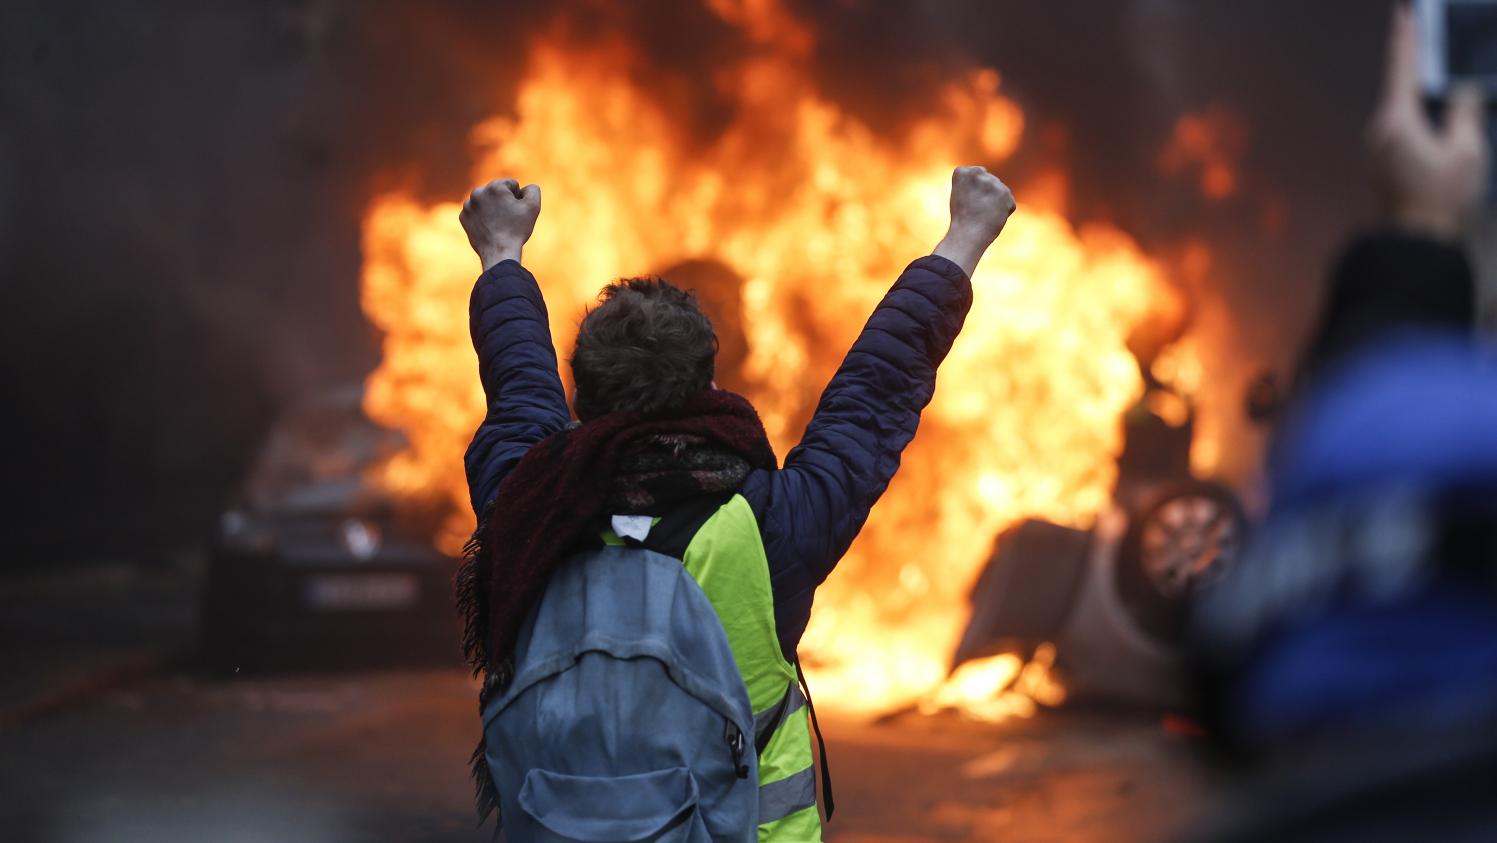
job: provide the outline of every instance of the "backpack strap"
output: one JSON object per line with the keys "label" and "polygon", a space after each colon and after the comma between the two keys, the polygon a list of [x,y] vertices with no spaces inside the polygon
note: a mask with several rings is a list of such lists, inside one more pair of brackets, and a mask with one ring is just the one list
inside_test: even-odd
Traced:
{"label": "backpack strap", "polygon": [[833,788],[825,743],[801,664],[797,656],[794,662],[798,679],[805,697],[810,720],[817,742],[822,778],[822,795],[825,812],[825,817],[828,822],[832,819],[834,808]]}

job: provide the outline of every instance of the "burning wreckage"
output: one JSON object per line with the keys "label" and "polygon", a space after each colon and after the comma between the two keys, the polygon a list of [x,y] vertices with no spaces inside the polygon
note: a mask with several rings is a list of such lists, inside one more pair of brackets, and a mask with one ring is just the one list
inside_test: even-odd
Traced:
{"label": "burning wreckage", "polygon": [[[1144,704],[1181,705],[1180,644],[1187,599],[1230,567],[1247,527],[1242,505],[1226,485],[1192,477],[1190,463],[1194,424],[1189,400],[1154,376],[1140,359],[1146,392],[1123,416],[1124,443],[1110,507],[1086,530],[1037,519],[1024,520],[1003,531],[970,594],[971,616],[952,658],[957,675],[921,701],[921,708],[935,711],[966,695],[966,712],[989,717],[1031,710],[1031,701],[1057,703],[1067,695]],[[302,663],[360,663],[357,650],[403,661],[452,659],[453,622],[448,600],[454,557],[436,548],[441,509],[393,494],[368,478],[410,446],[404,436],[373,423],[363,411],[363,391],[351,385],[294,405],[274,428],[236,505],[223,515],[205,602],[204,627],[207,647],[215,663],[256,666]],[[697,290],[720,332],[725,387],[748,391],[755,386],[736,374],[747,360],[747,343],[734,305],[744,281],[718,262],[692,261],[670,268],[666,275]],[[998,666],[973,688],[962,672],[997,661]]]}
{"label": "burning wreckage", "polygon": [[1188,603],[1195,594],[1222,576],[1235,562],[1249,525],[1242,503],[1226,484],[1192,476],[1190,462],[1193,426],[1189,413],[1181,424],[1173,424],[1148,406],[1170,388],[1147,376],[1148,393],[1124,418],[1125,441],[1111,507],[1087,530],[1027,519],[1001,533],[971,595],[972,615],[954,656],[957,671],[974,660],[1006,654],[1029,660],[1038,654],[1058,667],[1070,697],[1130,704],[1182,707],[1191,704],[1184,686],[1183,641]]}
{"label": "burning wreckage", "polygon": [[[989,718],[1026,714],[1067,694],[1050,669],[1058,648],[1074,690],[1158,700],[1171,662],[1179,596],[1229,554],[1241,531],[1241,509],[1219,487],[1189,483],[1191,426],[1177,418],[1189,378],[1156,378],[1129,344],[1142,325],[1185,308],[1171,269],[1110,223],[1075,224],[1065,216],[1064,194],[1035,185],[973,280],[978,294],[901,469],[860,536],[819,594],[800,654],[820,699],[852,713],[880,713],[913,704]],[[937,240],[946,219],[945,186],[954,161],[1007,161],[1024,137],[1025,116],[990,68],[969,68],[937,84],[926,109],[894,133],[876,129],[822,90],[806,46],[812,35],[791,15],[751,20],[710,4],[754,48],[725,58],[712,76],[713,96],[725,99],[724,121],[705,138],[670,97],[671,85],[650,84],[623,69],[650,64],[640,45],[563,26],[537,29],[514,55],[521,63],[513,103],[474,126],[474,179],[511,172],[547,186],[551,223],[526,246],[525,262],[542,283],[563,357],[579,313],[612,277],[658,273],[698,292],[714,317],[722,343],[719,382],[751,397],[779,454],[792,447],[857,326],[848,314],[869,312],[905,262]],[[466,329],[475,268],[453,204],[400,189],[373,197],[363,220],[362,310],[383,336],[383,359],[358,400],[369,421],[404,438],[357,473],[367,492],[435,518],[420,529],[429,558],[452,562],[474,527],[460,455],[485,410]],[[1200,372],[1202,349],[1189,337],[1166,345],[1177,372]],[[1095,681],[1094,665],[1139,664],[1128,683]],[[379,519],[321,516],[335,542],[356,542],[348,524]],[[357,601],[378,591],[303,585],[301,592]],[[1134,642],[1125,658],[1097,648],[1109,640]],[[1177,482],[1187,483],[1151,506],[1144,500]],[[1132,631],[1097,635],[1088,622]],[[980,577],[998,533],[1000,552]],[[325,605],[322,621],[342,618]]]}

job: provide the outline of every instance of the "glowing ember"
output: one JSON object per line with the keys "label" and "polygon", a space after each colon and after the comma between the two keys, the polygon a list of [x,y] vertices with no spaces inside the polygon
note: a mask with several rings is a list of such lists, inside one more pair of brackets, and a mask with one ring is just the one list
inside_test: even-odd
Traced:
{"label": "glowing ember", "polygon": [[[999,164],[1017,148],[1024,125],[1019,107],[999,94],[998,74],[979,69],[946,85],[926,118],[893,137],[878,134],[821,95],[801,59],[804,38],[757,38],[761,30],[791,27],[773,4],[718,1],[711,8],[763,46],[758,54],[713,69],[713,79],[733,99],[733,118],[711,141],[693,140],[665,96],[632,83],[633,46],[543,37],[532,44],[511,116],[492,118],[475,128],[474,183],[507,174],[545,188],[542,219],[524,257],[544,287],[556,340],[565,356],[582,309],[614,277],[664,271],[687,260],[715,260],[743,280],[736,291],[749,350],[739,375],[782,456],[796,441],[822,388],[873,307],[907,262],[930,251],[945,229],[950,170],[961,163]],[[964,332],[941,371],[939,389],[894,483],[851,551],[821,591],[801,650],[819,697],[846,709],[872,711],[914,701],[941,685],[967,614],[966,596],[998,530],[1025,516],[1082,524],[1106,505],[1121,441],[1120,414],[1141,392],[1141,378],[1125,344],[1129,329],[1170,294],[1161,272],[1124,233],[1103,226],[1076,228],[1061,215],[1027,206],[1019,184],[1019,211],[975,275],[975,303]],[[467,330],[467,299],[478,267],[456,222],[457,203],[428,205],[397,193],[378,198],[364,225],[364,308],[384,334],[384,362],[369,379],[366,406],[372,418],[409,432],[411,448],[384,468],[379,481],[406,494],[447,496],[453,513],[442,540],[454,552],[472,528],[460,455],[484,412]],[[1043,702],[1061,697],[1042,660],[1026,669],[1012,656],[963,669],[930,699],[984,713],[1017,693]],[[1008,672],[1008,680],[968,678],[990,669]]]}
{"label": "glowing ember", "polygon": [[1157,161],[1158,170],[1165,176],[1177,176],[1195,172],[1200,193],[1207,200],[1218,201],[1230,199],[1238,194],[1240,185],[1239,164],[1247,145],[1247,126],[1232,110],[1218,104],[1209,107],[1201,112],[1182,115],[1175,123],[1169,142],[1161,152]]}

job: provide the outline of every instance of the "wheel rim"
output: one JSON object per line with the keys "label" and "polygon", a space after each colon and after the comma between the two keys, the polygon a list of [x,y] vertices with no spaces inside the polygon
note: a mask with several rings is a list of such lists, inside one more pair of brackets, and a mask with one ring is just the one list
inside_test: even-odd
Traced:
{"label": "wheel rim", "polygon": [[1178,597],[1220,576],[1235,558],[1240,538],[1237,518],[1223,502],[1205,495],[1189,494],[1166,500],[1151,515],[1142,533],[1141,566],[1153,587],[1167,597]]}

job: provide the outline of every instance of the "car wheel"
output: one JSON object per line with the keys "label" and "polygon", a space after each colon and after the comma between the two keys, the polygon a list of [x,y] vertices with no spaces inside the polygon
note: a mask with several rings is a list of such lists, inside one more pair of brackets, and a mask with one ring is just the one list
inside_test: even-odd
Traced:
{"label": "car wheel", "polygon": [[1189,597],[1224,574],[1236,561],[1247,531],[1247,519],[1241,504],[1231,490],[1216,482],[1192,481],[1168,490],[1132,519],[1119,551],[1116,569],[1117,586],[1122,601],[1141,628],[1152,637],[1175,644],[1182,638]]}

